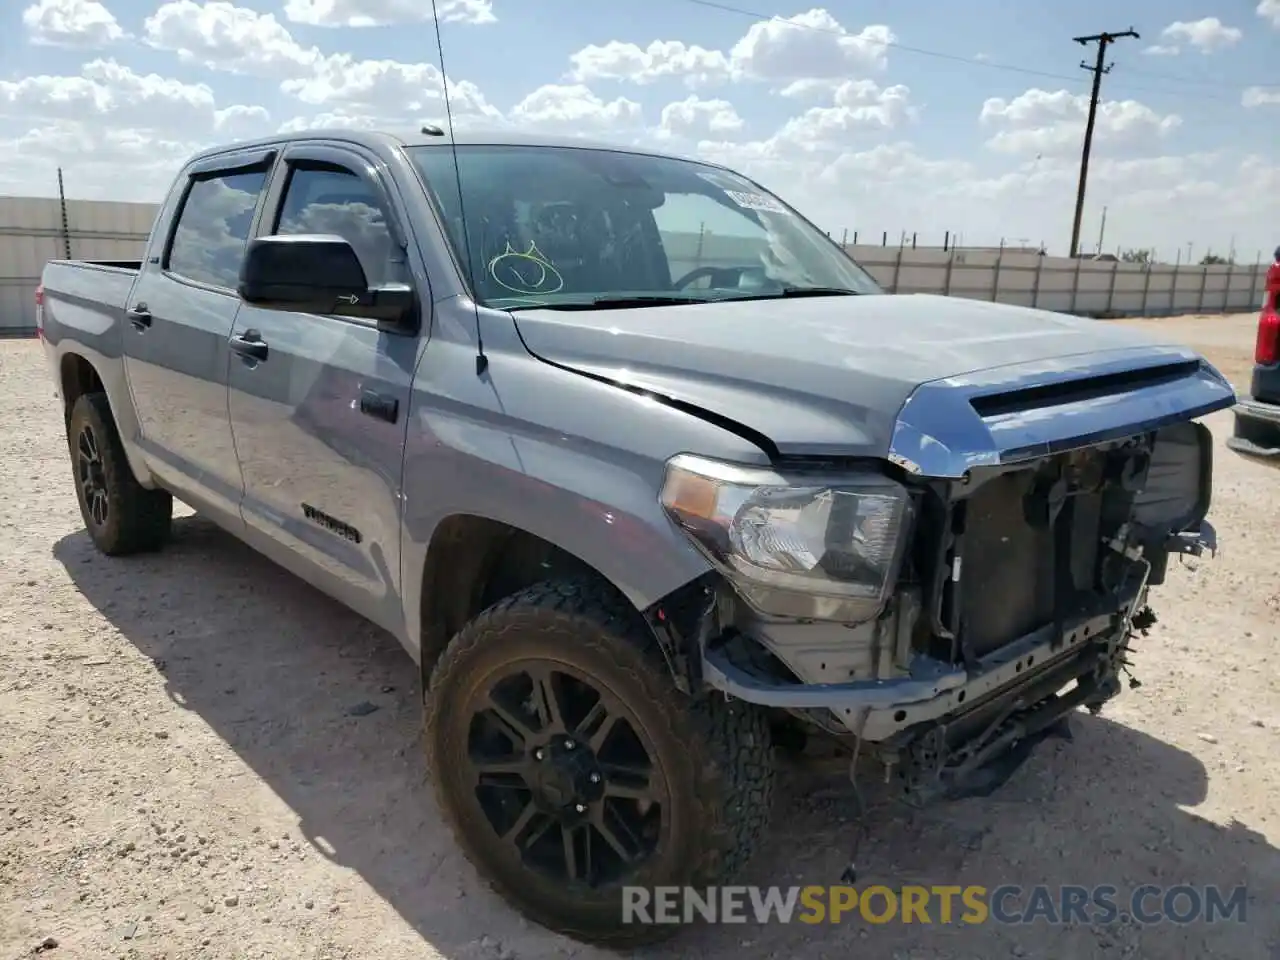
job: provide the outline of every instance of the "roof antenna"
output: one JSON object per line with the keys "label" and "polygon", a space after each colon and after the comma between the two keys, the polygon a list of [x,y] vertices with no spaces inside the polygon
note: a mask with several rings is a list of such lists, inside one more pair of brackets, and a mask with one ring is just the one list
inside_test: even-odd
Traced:
{"label": "roof antenna", "polygon": [[[465,212],[462,185],[448,87],[448,75],[445,65],[439,18],[436,0],[431,0],[432,11],[442,78],[442,89],[456,182],[465,253],[463,257],[468,280],[473,292],[476,288],[472,268],[472,254]],[[488,368],[488,362],[484,350],[478,306],[473,299],[477,345],[477,354],[475,360],[476,376],[482,376]],[[444,132],[433,125],[424,125],[421,132],[425,135],[438,136]]]}

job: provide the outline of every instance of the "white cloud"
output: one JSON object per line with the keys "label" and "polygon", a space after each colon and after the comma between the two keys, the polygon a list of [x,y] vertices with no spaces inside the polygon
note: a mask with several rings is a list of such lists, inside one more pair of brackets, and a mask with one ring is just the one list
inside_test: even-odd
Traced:
{"label": "white cloud", "polygon": [[804,78],[792,81],[777,91],[780,96],[788,98],[800,99],[823,98],[832,96],[841,81],[830,78]]}
{"label": "white cloud", "polygon": [[644,84],[671,77],[681,78],[692,85],[731,80],[753,79],[779,81],[845,78],[852,72],[882,69],[885,65],[887,45],[897,40],[888,26],[870,25],[853,35],[826,10],[817,8],[788,18],[777,18],[753,24],[727,52],[676,41],[653,41],[646,47],[618,41],[588,46],[571,55],[571,79],[582,82],[594,79],[612,79]]}
{"label": "white cloud", "polygon": [[39,0],[23,11],[22,20],[34,44],[40,45],[78,47],[103,47],[126,36],[113,14],[97,0]]}
{"label": "white cloud", "polygon": [[642,113],[640,104],[622,97],[607,102],[583,85],[560,85],[550,84],[537,88],[513,107],[508,118],[516,124],[535,126],[546,129],[563,129],[576,132],[585,126],[601,130],[634,127],[640,122]]}
{"label": "white cloud", "polygon": [[1164,28],[1160,36],[1169,43],[1146,48],[1146,52],[1152,54],[1174,55],[1180,52],[1180,44],[1186,44],[1198,50],[1203,54],[1208,54],[1230,47],[1242,39],[1244,33],[1241,29],[1225,25],[1216,17],[1206,17],[1196,21],[1175,21]]}
{"label": "white cloud", "polygon": [[[310,25],[330,27],[364,27],[406,22],[429,21],[433,18],[430,0],[286,0],[283,11],[289,21]],[[437,7],[441,22],[456,22],[480,25],[496,22],[491,0],[438,0]]]}
{"label": "white cloud", "polygon": [[731,103],[722,99],[702,100],[695,95],[691,95],[684,100],[670,103],[661,110],[660,129],[667,134],[688,136],[723,135],[739,132],[746,125]]}
{"label": "white cloud", "polygon": [[1280,0],[1260,0],[1256,8],[1256,13],[1258,16],[1268,20],[1273,27],[1280,29]]}
{"label": "white cloud", "polygon": [[[435,64],[363,59],[345,53],[325,54],[316,46],[303,46],[274,16],[237,6],[223,0],[169,0],[145,21],[145,34],[150,45],[175,52],[181,59],[228,72],[263,76],[280,80],[280,90],[309,106],[325,108],[323,115],[343,118],[345,126],[359,126],[390,122],[394,125],[443,116],[442,76]],[[497,119],[501,116],[472,82],[450,80],[451,109],[464,118],[477,117]],[[305,118],[295,118],[290,124],[312,124]]]}
{"label": "white cloud", "polygon": [[327,112],[308,117],[300,116],[292,118],[280,125],[279,132],[291,133],[317,129],[376,129],[380,124],[379,118],[371,115],[339,112]]}
{"label": "white cloud", "polygon": [[86,65],[78,76],[33,75],[17,81],[0,81],[0,116],[19,119],[90,123],[94,121],[124,129],[164,132],[188,131],[192,135],[203,134],[211,128],[226,138],[234,130],[254,129],[264,133],[268,114],[259,106],[233,106],[219,110],[212,89],[206,84],[190,84],[152,74],[139,74],[113,60],[96,60]]}
{"label": "white cloud", "polygon": [[179,166],[197,150],[214,142],[228,142],[270,132],[270,116],[260,105],[220,105],[211,87],[203,83],[188,83],[151,73],[140,73],[114,59],[96,59],[85,65],[77,75],[30,75],[14,81],[0,81],[0,121],[28,125],[27,132],[0,137],[0,150],[9,160],[0,180],[34,182],[38,192],[47,193],[47,171],[60,166],[66,169],[71,196],[158,201]]}
{"label": "white cloud", "polygon": [[872,81],[845,81],[834,92],[832,107],[813,107],[786,122],[776,136],[779,140],[791,143],[801,149],[810,151],[840,146],[854,146],[849,137],[862,130],[895,128],[913,113],[909,103],[909,89],[903,84],[881,89]]}
{"label": "white cloud", "polygon": [[[410,65],[391,61],[346,61],[348,68],[344,70],[340,62],[327,62],[328,70],[306,80],[286,81],[282,86],[305,104],[327,108],[311,116],[296,116],[284,122],[279,129],[284,132],[323,128],[412,130],[430,122],[445,127],[447,120],[439,71],[431,64]],[[500,110],[489,104],[475,84],[465,81],[450,81],[450,107],[455,128],[498,127],[506,123]]]}
{"label": "white cloud", "polygon": [[247,139],[270,134],[270,114],[266,109],[258,105],[249,105],[237,104],[226,108],[217,110],[214,115],[214,127],[221,139],[228,140]]}
{"label": "white cloud", "polygon": [[144,21],[144,32],[147,42],[155,47],[175,52],[183,60],[230,72],[275,76],[296,76],[302,74],[324,58],[316,47],[303,47],[274,16],[234,5],[224,0],[210,0],[202,3],[195,0],[169,0]]}
{"label": "white cloud", "polygon": [[1181,53],[1180,47],[1173,45],[1160,45],[1158,44],[1145,47],[1142,52],[1147,55],[1158,56],[1175,56]]}
{"label": "white cloud", "polygon": [[[358,60],[345,55],[334,55],[318,60],[308,75],[286,80],[280,85],[283,91],[310,105],[341,106],[350,109],[390,109],[404,116],[412,116],[424,110],[443,106],[441,73],[435,65],[428,63],[408,64],[390,60]],[[450,81],[450,106],[455,112],[497,115],[476,86],[468,82]]]}
{"label": "white cloud", "polygon": [[851,34],[825,9],[813,9],[799,15],[754,23],[731,50],[729,60],[735,72],[743,77],[776,80],[789,80],[814,77],[845,77],[853,69],[882,69],[886,64],[886,44],[896,42],[896,37],[886,25],[867,26],[857,34]]}
{"label": "white cloud", "polygon": [[[1055,154],[1078,149],[1086,121],[1089,98],[1063,90],[1051,92],[1033,87],[1012,100],[990,98],[984,102],[980,115],[981,123],[1002,128],[986,142],[992,149],[1007,153]],[[1099,102],[1095,127],[1095,138],[1100,141],[1129,145],[1140,145],[1170,134],[1182,124],[1181,118],[1175,114],[1163,115],[1134,100]]]}
{"label": "white cloud", "polygon": [[973,164],[942,160],[928,160],[919,155],[911,144],[903,142],[878,145],[866,151],[840,154],[825,168],[823,176],[825,180],[839,182],[851,177],[878,183],[910,181],[922,184],[951,184],[977,176]]}
{"label": "white cloud", "polygon": [[1249,87],[1242,94],[1242,105],[1247,108],[1254,108],[1269,105],[1280,105],[1280,87],[1270,89],[1259,87]]}
{"label": "white cloud", "polygon": [[[62,120],[41,122],[24,134],[0,140],[0,151],[11,161],[0,168],[0,192],[31,193],[50,196],[56,188],[52,170],[60,166],[65,168],[67,195],[78,198],[157,202],[164,194],[179,166],[204,143],[172,136],[157,135],[155,131],[143,131]],[[121,176],[121,170],[128,170],[128,176]]]}
{"label": "white cloud", "polygon": [[[280,80],[280,91],[308,106],[322,109],[316,117],[299,116],[285,122],[288,130],[322,126],[370,127],[384,125],[397,127],[429,120],[436,123],[444,117],[442,76],[435,64],[363,59],[345,53],[325,54],[316,46],[304,46],[275,17],[219,0],[168,0],[143,25],[150,45],[177,53],[180,59],[227,72],[262,76]],[[472,82],[450,80],[450,107],[462,124],[478,118],[497,121],[501,116]],[[451,9],[460,11],[466,4],[452,4]]]}
{"label": "white cloud", "polygon": [[683,77],[692,84],[724,79],[730,72],[729,61],[725,53],[677,41],[653,41],[645,49],[631,43],[612,41],[603,45],[590,45],[571,55],[570,79],[577,81],[596,79],[624,80],[644,84],[670,77]]}
{"label": "white cloud", "polygon": [[[773,135],[763,139],[748,141],[731,139],[725,131],[709,130],[688,151],[718,163],[751,171],[774,183],[784,180],[811,181],[840,155],[874,148],[879,137],[916,116],[916,108],[910,105],[908,88],[902,84],[882,88],[872,80],[848,80],[838,83],[791,84],[786,91],[790,96],[823,96],[831,105],[809,107],[781,124]],[[687,135],[692,140],[698,134],[691,130]]]}

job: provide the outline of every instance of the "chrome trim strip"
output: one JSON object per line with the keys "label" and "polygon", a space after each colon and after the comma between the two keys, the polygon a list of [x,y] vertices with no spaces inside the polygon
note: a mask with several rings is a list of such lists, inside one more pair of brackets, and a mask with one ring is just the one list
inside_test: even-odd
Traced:
{"label": "chrome trim strip", "polygon": [[[1144,346],[999,367],[921,384],[908,398],[897,418],[887,458],[912,473],[921,476],[959,479],[971,468],[1016,463],[1153,430],[1170,423],[1193,419],[1236,404],[1236,396],[1229,382],[1201,356],[1187,348],[1172,346]],[[1092,377],[1140,370],[1188,360],[1200,363],[1196,371],[1172,382],[1015,413],[981,417],[969,403],[973,399]]]}

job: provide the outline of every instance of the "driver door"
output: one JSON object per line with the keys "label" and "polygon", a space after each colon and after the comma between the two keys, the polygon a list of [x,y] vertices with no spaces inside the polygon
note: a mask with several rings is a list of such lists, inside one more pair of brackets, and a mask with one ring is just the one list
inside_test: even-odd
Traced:
{"label": "driver door", "polygon": [[318,233],[340,235],[354,246],[370,285],[397,280],[414,286],[424,312],[422,336],[382,332],[368,320],[262,308],[244,302],[240,308],[231,340],[229,408],[232,432],[245,484],[240,509],[250,542],[282,565],[332,593],[376,623],[396,631],[403,626],[399,602],[401,473],[411,384],[419,349],[429,327],[430,296],[409,270],[399,214],[373,160],[352,147],[304,143],[288,148],[270,186],[257,235]]}

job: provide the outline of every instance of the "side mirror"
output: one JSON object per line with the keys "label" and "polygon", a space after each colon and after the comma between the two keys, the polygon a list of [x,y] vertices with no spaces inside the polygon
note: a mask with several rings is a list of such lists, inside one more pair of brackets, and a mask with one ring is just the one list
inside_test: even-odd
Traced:
{"label": "side mirror", "polygon": [[240,270],[238,292],[243,300],[260,308],[332,315],[354,316],[376,320],[380,329],[401,333],[412,333],[417,331],[415,301],[412,289],[407,284],[386,284],[370,288],[362,265],[352,245],[341,236],[322,234],[274,235],[255,238],[249,242]]}

